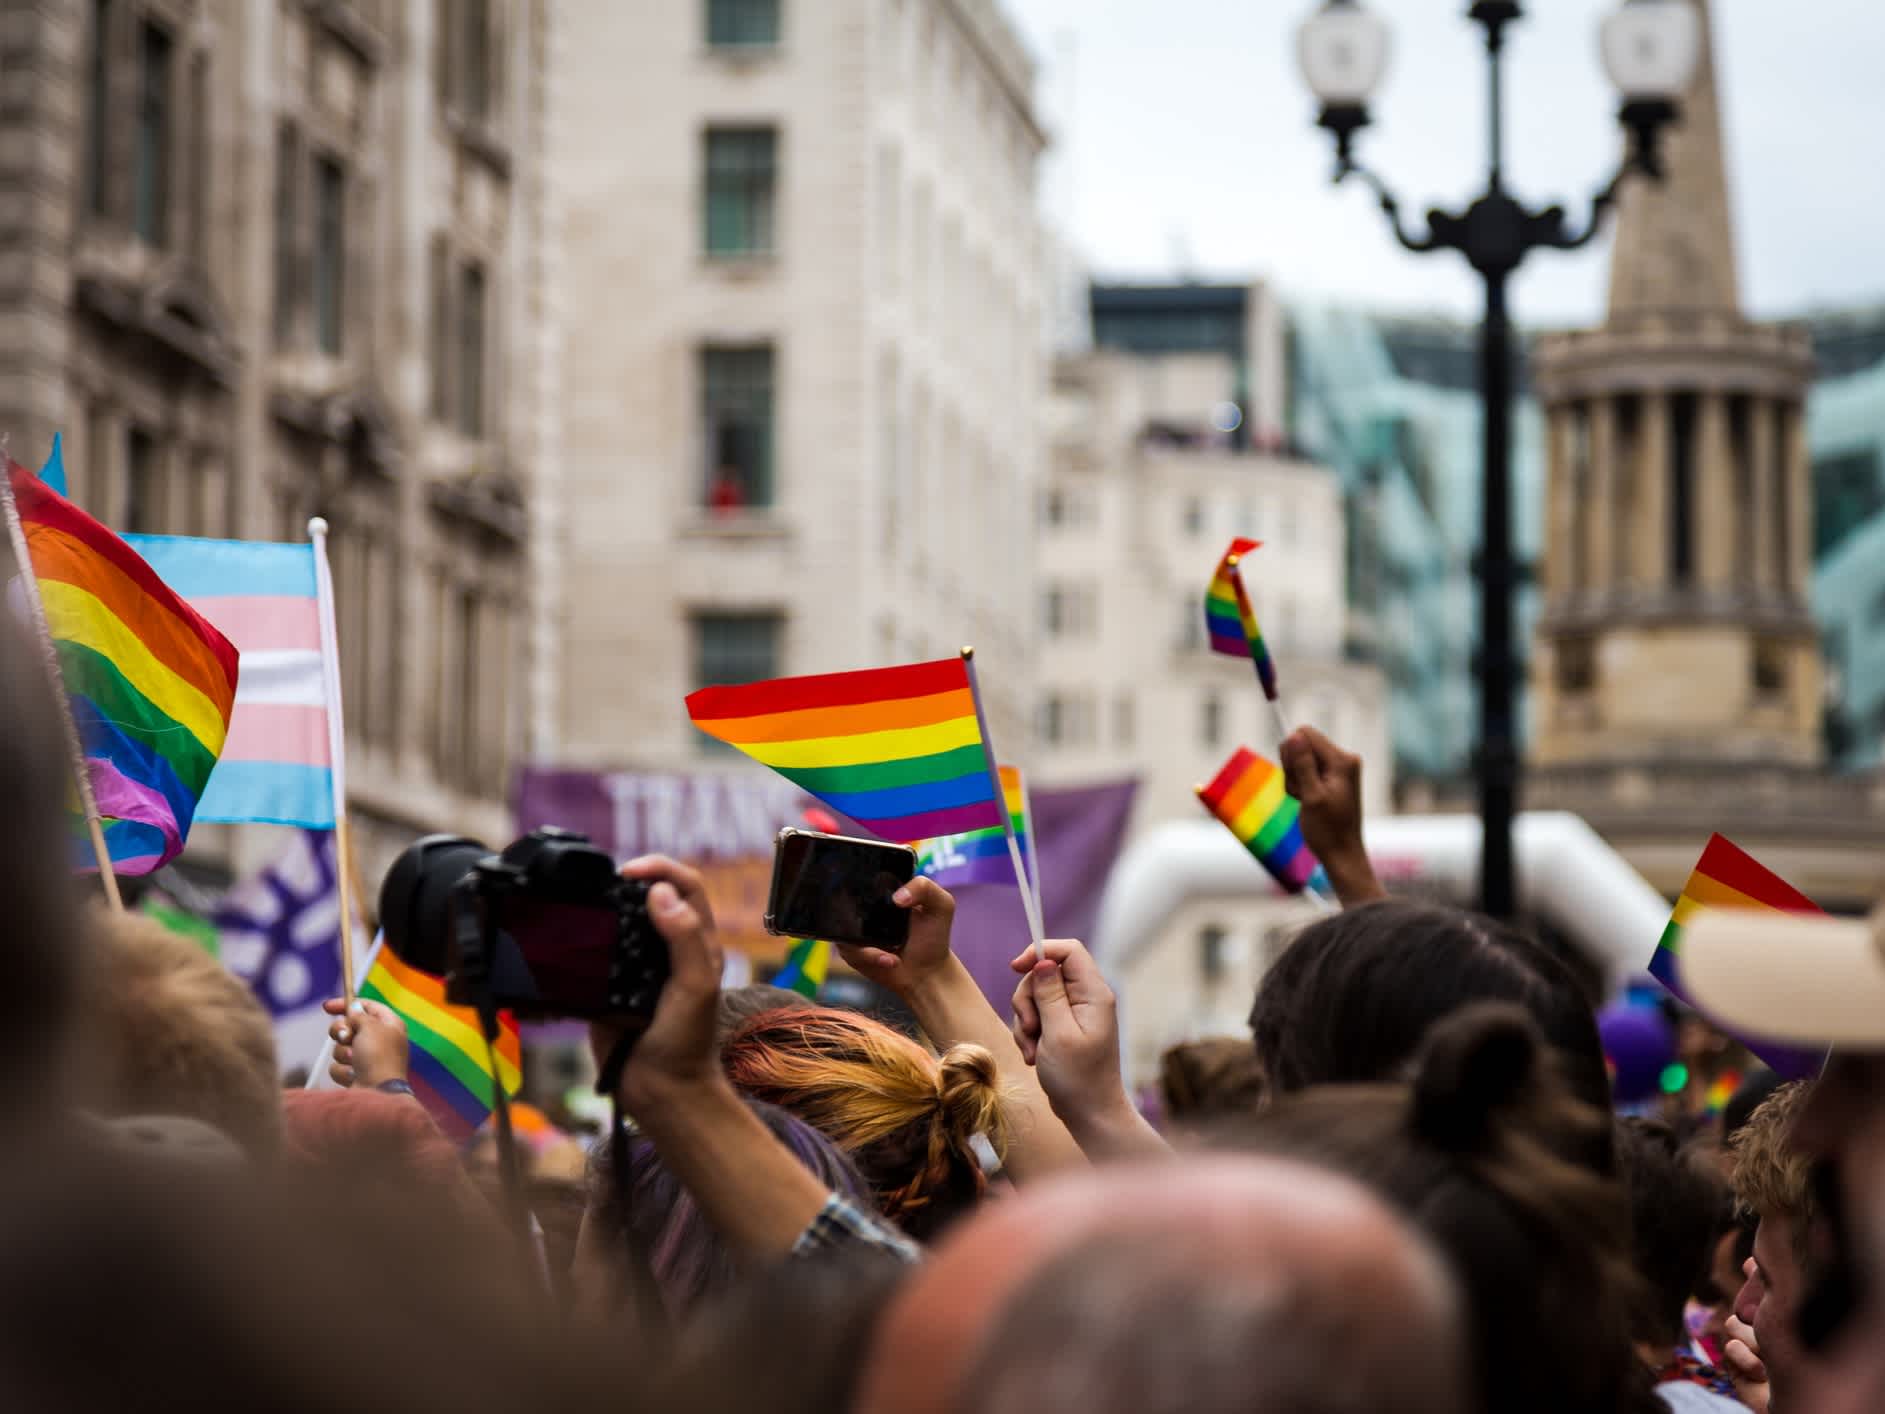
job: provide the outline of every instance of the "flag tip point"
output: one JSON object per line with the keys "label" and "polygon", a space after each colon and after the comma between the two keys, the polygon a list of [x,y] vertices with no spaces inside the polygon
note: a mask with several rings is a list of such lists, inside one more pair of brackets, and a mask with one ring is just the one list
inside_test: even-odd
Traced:
{"label": "flag tip point", "polygon": [[327,534],[329,527],[325,518],[317,516],[309,520],[307,527],[310,536],[323,536]]}
{"label": "flag tip point", "polygon": [[969,645],[964,645],[959,650],[960,657],[965,660],[969,660],[973,658],[975,649]]}

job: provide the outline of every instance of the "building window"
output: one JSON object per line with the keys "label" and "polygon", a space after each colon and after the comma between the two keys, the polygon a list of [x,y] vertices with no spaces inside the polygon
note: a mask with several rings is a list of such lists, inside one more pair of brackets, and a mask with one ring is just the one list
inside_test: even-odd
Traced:
{"label": "building window", "polygon": [[709,348],[702,354],[702,392],[707,462],[704,497],[708,509],[725,512],[773,505],[774,357],[772,348]]}
{"label": "building window", "polygon": [[461,271],[458,314],[459,334],[457,353],[459,360],[457,426],[466,438],[480,439],[486,431],[485,401],[486,335],[486,277],[481,264],[467,263]]}
{"label": "building window", "polygon": [[1057,528],[1066,523],[1067,515],[1067,505],[1064,493],[1057,489],[1050,489],[1043,493],[1041,505],[1041,515],[1043,523],[1046,527]]}
{"label": "building window", "polygon": [[1059,586],[1050,586],[1042,591],[1042,629],[1045,635],[1051,638],[1058,637],[1066,632],[1067,615],[1066,594]]}
{"label": "building window", "polygon": [[781,0],[707,0],[707,43],[714,48],[730,47],[748,48],[777,46],[780,35]]}
{"label": "building window", "polygon": [[87,209],[92,216],[109,216],[110,56],[110,36],[114,7],[113,0],[94,0],[92,7],[92,43],[87,93],[88,123],[86,150],[86,187]]}
{"label": "building window", "polygon": [[275,156],[274,207],[274,337],[278,347],[289,346],[293,336],[297,259],[296,244],[301,153],[299,136],[293,124],[284,122],[278,127]]}
{"label": "building window", "polygon": [[1671,398],[1669,460],[1669,557],[1672,582],[1679,587],[1692,583],[1694,572],[1695,451],[1696,447],[1697,397],[1693,394],[1678,394]]}
{"label": "building window", "polygon": [[429,413],[434,422],[447,423],[451,418],[452,340],[451,316],[452,298],[452,265],[449,243],[443,235],[435,235],[431,241],[428,256],[429,310]]}
{"label": "building window", "polygon": [[1187,535],[1196,536],[1202,534],[1205,528],[1205,508],[1202,499],[1193,497],[1186,501],[1183,514],[1183,528]]}
{"label": "building window", "polygon": [[1123,693],[1115,700],[1114,709],[1113,735],[1116,746],[1129,747],[1132,743],[1135,731],[1135,703],[1131,695]]}
{"label": "building window", "polygon": [[129,533],[159,533],[164,529],[159,523],[160,492],[157,448],[154,438],[142,428],[132,426],[126,432],[125,476],[121,527]]}
{"label": "building window", "polygon": [[442,0],[437,17],[437,85],[440,105],[472,120],[484,121],[492,117],[497,87],[497,50],[493,42],[493,20],[489,0]]}
{"label": "building window", "polygon": [[1181,597],[1178,645],[1181,652],[1196,652],[1206,647],[1204,611],[1199,595],[1187,591]]}
{"label": "building window", "polygon": [[1056,745],[1062,743],[1065,729],[1064,704],[1059,696],[1050,694],[1041,701],[1037,714],[1037,733],[1045,744]]}
{"label": "building window", "polygon": [[325,354],[338,356],[342,350],[345,284],[345,176],[340,164],[323,155],[314,162],[315,235],[313,274],[313,298],[317,347]]}
{"label": "building window", "polygon": [[211,219],[210,207],[212,164],[210,149],[211,106],[209,60],[208,53],[198,53],[192,59],[189,70],[189,119],[191,126],[188,158],[191,169],[190,241],[200,251],[208,238]]}
{"label": "building window", "polygon": [[1591,636],[1581,634],[1558,637],[1554,650],[1554,669],[1557,688],[1561,694],[1575,695],[1589,692],[1596,685],[1595,642]]}
{"label": "building window", "polygon": [[1771,639],[1758,639],[1755,644],[1752,666],[1752,678],[1755,691],[1762,695],[1777,695],[1785,690],[1787,683],[1787,645],[1782,641]]}
{"label": "building window", "polygon": [[[751,613],[700,612],[693,615],[694,651],[694,687],[702,687],[748,683],[780,676],[783,616],[771,612]],[[703,751],[733,751],[731,747],[698,733]]]}
{"label": "building window", "polygon": [[138,238],[155,248],[166,245],[168,234],[172,109],[171,94],[173,43],[168,31],[148,21],[141,26],[139,50],[139,95],[133,215],[133,229]]}
{"label": "building window", "polygon": [[714,256],[746,256],[770,254],[774,248],[774,216],[776,173],[776,129],[764,128],[713,128],[706,132],[705,235],[707,253]]}
{"label": "building window", "polygon": [[1202,745],[1213,748],[1219,746],[1223,737],[1224,714],[1222,697],[1215,692],[1210,692],[1204,698],[1201,705],[1200,722],[1200,737]]}
{"label": "building window", "polygon": [[1198,932],[1198,957],[1200,978],[1205,985],[1209,986],[1222,980],[1228,971],[1229,955],[1229,935],[1221,926],[1207,925]]}

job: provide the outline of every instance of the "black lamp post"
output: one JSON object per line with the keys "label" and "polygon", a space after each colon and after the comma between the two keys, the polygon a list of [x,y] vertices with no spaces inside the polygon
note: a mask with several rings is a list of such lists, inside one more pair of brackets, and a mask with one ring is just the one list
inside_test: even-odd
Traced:
{"label": "black lamp post", "polygon": [[1624,98],[1620,118],[1630,138],[1619,172],[1595,198],[1587,225],[1572,231],[1561,206],[1530,209],[1504,187],[1502,57],[1506,27],[1523,14],[1517,0],[1475,0],[1467,14],[1484,28],[1489,65],[1489,170],[1485,191],[1462,212],[1429,209],[1426,235],[1414,235],[1402,223],[1398,202],[1378,176],[1354,160],[1354,135],[1369,123],[1367,101],[1387,68],[1387,26],[1353,0],[1329,0],[1298,31],[1299,57],[1304,76],[1322,105],[1319,123],[1335,136],[1337,182],[1355,175],[1374,190],[1400,244],[1415,252],[1458,251],[1481,276],[1486,290],[1478,366],[1484,418],[1483,529],[1476,571],[1481,582],[1480,717],[1476,765],[1483,832],[1481,875],[1482,907],[1495,917],[1510,917],[1516,909],[1512,832],[1520,767],[1517,739],[1517,697],[1512,610],[1517,578],[1511,549],[1510,498],[1511,331],[1506,302],[1507,280],[1534,248],[1576,249],[1593,239],[1624,178],[1634,171],[1659,179],[1658,139],[1694,73],[1702,37],[1693,0],[1628,0],[1602,27],[1602,52],[1607,71]]}

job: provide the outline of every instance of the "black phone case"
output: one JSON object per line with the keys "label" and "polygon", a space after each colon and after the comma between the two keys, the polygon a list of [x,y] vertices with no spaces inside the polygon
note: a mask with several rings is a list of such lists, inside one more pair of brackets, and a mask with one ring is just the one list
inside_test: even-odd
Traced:
{"label": "black phone case", "polygon": [[[797,836],[808,836],[865,845],[874,848],[908,854],[911,865],[911,879],[915,876],[916,851],[908,846],[892,845],[882,841],[835,835],[785,826],[775,836],[775,858],[766,911],[762,919],[762,927],[771,936],[799,936],[795,931],[781,929],[777,923],[782,904],[783,856],[788,839]],[[907,939],[893,943],[876,939],[854,938],[834,938],[829,941],[876,947],[898,953],[907,943]]]}

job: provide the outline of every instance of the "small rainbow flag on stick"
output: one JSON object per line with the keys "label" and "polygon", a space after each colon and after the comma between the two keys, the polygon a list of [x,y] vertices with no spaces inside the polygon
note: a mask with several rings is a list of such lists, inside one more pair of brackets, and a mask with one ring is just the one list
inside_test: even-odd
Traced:
{"label": "small rainbow flag on stick", "polygon": [[[358,994],[398,1011],[406,1025],[410,1043],[409,1084],[442,1132],[457,1142],[470,1137],[492,1113],[495,1104],[493,1075],[484,1036],[475,1009],[448,1004],[442,980],[406,964],[385,947],[383,939],[374,944]],[[518,1024],[508,1013],[500,1013],[500,1034],[494,1048],[498,1076],[508,1097],[521,1087],[521,1054]]]}
{"label": "small rainbow flag on stick", "polygon": [[685,699],[690,718],[699,729],[768,766],[879,838],[898,843],[1002,826],[1002,815],[965,660],[948,659],[916,665],[703,688]]}
{"label": "small rainbow flag on stick", "polygon": [[828,941],[801,939],[792,944],[784,967],[772,978],[772,985],[794,991],[812,1000],[816,1000],[828,974],[831,954],[831,945]]}
{"label": "small rainbow flag on stick", "polygon": [[[972,831],[914,842],[918,852],[917,871],[946,888],[970,884],[1009,884],[1015,882],[1014,871],[1006,842],[1006,831],[1000,825]],[[1009,821],[1031,877],[1034,871],[1034,858],[1025,781],[1019,767],[1003,766],[998,769]],[[1038,886],[1038,881],[1030,877],[1030,882]]]}
{"label": "small rainbow flag on stick", "polygon": [[[1684,929],[1698,912],[1713,908],[1764,909],[1778,912],[1820,914],[1821,908],[1719,833],[1712,835],[1682,891],[1647,969],[1678,1000],[1692,1006],[1681,981],[1680,959]],[[1795,1079],[1817,1074],[1824,1061],[1824,1051],[1804,1051],[1781,1042],[1739,1033],[1711,1022],[1732,1036],[1784,1078]]]}
{"label": "small rainbow flag on stick", "polygon": [[181,853],[198,805],[228,735],[238,681],[238,651],[227,638],[169,587],[132,547],[7,457],[9,529],[18,529],[69,704],[87,777],[80,801],[102,826],[103,852],[117,872],[144,875]]}
{"label": "small rainbow flag on stick", "polygon": [[1240,562],[1250,551],[1260,548],[1261,542],[1241,537],[1234,539],[1219,564],[1205,596],[1205,612],[1207,632],[1213,652],[1252,659],[1265,696],[1274,703],[1279,695],[1275,666],[1265,644],[1241,577]]}
{"label": "small rainbow flag on stick", "polygon": [[1285,891],[1295,895],[1319,880],[1320,865],[1304,840],[1300,825],[1298,802],[1286,792],[1282,768],[1246,748],[1238,748],[1209,785],[1196,789],[1201,801],[1259,861]]}

